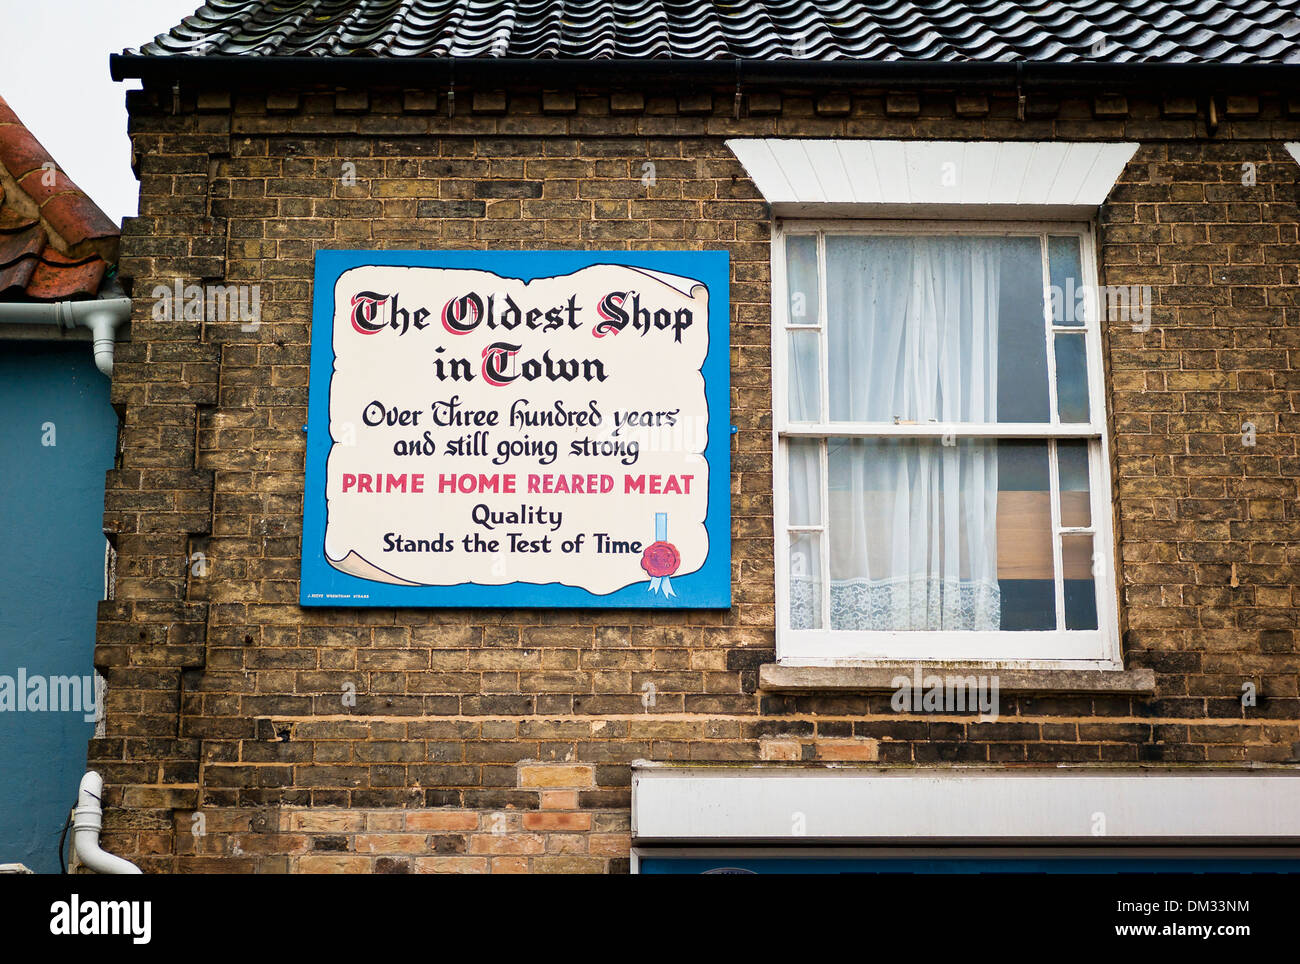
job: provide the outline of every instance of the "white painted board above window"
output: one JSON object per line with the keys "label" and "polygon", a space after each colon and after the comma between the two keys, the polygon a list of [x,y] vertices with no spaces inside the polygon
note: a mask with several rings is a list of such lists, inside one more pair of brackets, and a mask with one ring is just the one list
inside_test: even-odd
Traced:
{"label": "white painted board above window", "polygon": [[1139,145],[1128,142],[969,141],[757,138],[726,141],[774,212],[779,217],[814,217],[1041,218],[1090,219],[1106,198]]}

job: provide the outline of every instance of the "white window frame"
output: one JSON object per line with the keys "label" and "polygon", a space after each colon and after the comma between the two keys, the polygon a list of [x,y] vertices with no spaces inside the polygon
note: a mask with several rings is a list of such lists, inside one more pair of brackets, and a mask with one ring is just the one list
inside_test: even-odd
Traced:
{"label": "white window frame", "polygon": [[[816,330],[820,333],[822,413],[828,413],[827,325],[824,234],[1029,236],[1078,235],[1085,284],[1098,285],[1095,231],[1091,223],[1072,221],[970,221],[823,219],[776,220],[772,244],[773,481],[776,582],[776,656],[780,665],[876,665],[912,662],[1032,669],[1122,669],[1118,621],[1117,588],[1108,432],[1109,416],[1097,300],[1087,302],[1083,327],[1088,367],[1090,423],[1059,423],[1056,408],[1055,355],[1051,341],[1046,348],[1053,421],[1045,423],[1009,423],[981,426],[940,423],[912,424],[790,422],[789,413],[788,330]],[[848,437],[935,438],[950,434],[962,437],[1041,439],[1086,439],[1089,443],[1091,526],[1083,530],[1060,527],[1055,445],[1048,446],[1052,486],[1053,552],[1056,567],[1058,627],[1063,621],[1060,533],[1092,532],[1098,623],[1096,631],[860,631],[790,628],[788,439]],[[785,240],[790,234],[818,234],[818,325],[790,325]],[[821,531],[823,593],[829,592],[828,541],[824,529],[828,511],[826,454],[822,447],[822,527],[794,527]],[[1080,331],[1080,325],[1054,325],[1045,306],[1045,332]],[[1045,292],[1050,281],[1044,239],[1043,274]],[[823,604],[824,621],[829,622],[829,608]]]}

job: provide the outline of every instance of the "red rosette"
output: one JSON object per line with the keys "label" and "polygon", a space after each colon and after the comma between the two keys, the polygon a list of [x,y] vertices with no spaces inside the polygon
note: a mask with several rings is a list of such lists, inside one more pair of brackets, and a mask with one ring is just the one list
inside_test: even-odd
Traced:
{"label": "red rosette", "polygon": [[668,577],[675,573],[679,567],[681,562],[680,554],[675,546],[667,542],[659,541],[653,543],[644,550],[641,562],[642,568],[652,577],[657,578]]}

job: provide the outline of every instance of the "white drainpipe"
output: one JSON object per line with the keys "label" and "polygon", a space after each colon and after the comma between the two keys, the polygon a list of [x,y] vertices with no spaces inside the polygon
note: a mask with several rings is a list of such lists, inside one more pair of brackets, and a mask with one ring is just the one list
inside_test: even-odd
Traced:
{"label": "white drainpipe", "polygon": [[130,318],[132,303],[127,297],[110,298],[52,303],[0,303],[0,323],[31,324],[52,324],[68,330],[78,326],[90,329],[93,336],[93,350],[96,367],[108,377],[112,377],[116,328]]}
{"label": "white drainpipe", "polygon": [[101,775],[92,770],[87,772],[81,780],[77,806],[74,813],[74,847],[80,862],[96,873],[111,874],[143,874],[138,867],[125,859],[108,853],[100,848],[99,839],[102,823],[101,799],[103,784]]}

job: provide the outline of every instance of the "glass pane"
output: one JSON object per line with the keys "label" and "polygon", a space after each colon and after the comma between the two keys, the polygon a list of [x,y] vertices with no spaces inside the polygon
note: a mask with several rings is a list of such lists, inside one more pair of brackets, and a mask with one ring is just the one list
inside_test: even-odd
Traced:
{"label": "glass pane", "polygon": [[1056,602],[1048,446],[1047,441],[965,440],[946,446],[939,440],[849,439],[828,439],[828,478],[827,537],[830,541],[831,628],[866,630],[1055,630]]}
{"label": "glass pane", "polygon": [[1050,236],[1048,242],[1051,317],[1055,325],[1084,325],[1086,320],[1085,289],[1082,280],[1080,245],[1078,236]]}
{"label": "glass pane", "polygon": [[789,355],[789,418],[793,421],[817,421],[820,407],[820,372],[819,333],[815,331],[790,331],[788,335]]}
{"label": "glass pane", "polygon": [[1013,238],[1004,246],[998,307],[997,422],[1050,422],[1050,390],[1047,365],[1047,344],[1042,287],[1041,247],[1037,238]]}
{"label": "glass pane", "polygon": [[832,420],[928,422],[1049,421],[1049,412],[1040,243],[1036,237],[883,237],[831,235],[826,238],[830,416]]}
{"label": "glass pane", "polygon": [[966,439],[947,446],[938,440],[857,439],[828,439],[828,536],[830,540],[831,628],[838,630],[995,630],[999,628],[1000,591],[998,583],[998,463],[996,442]]}
{"label": "glass pane", "polygon": [[1096,630],[1098,626],[1096,595],[1093,571],[1093,536],[1086,534],[1066,534],[1062,537],[1062,555],[1064,583],[1065,622],[1067,630]]}
{"label": "glass pane", "polygon": [[821,516],[820,443],[815,440],[799,440],[790,440],[788,448],[789,478],[789,525],[794,526],[821,526]]}
{"label": "glass pane", "polygon": [[822,627],[822,597],[820,537],[817,533],[791,533],[789,537],[790,557],[790,623],[792,629],[813,629]]}
{"label": "glass pane", "polygon": [[998,463],[997,492],[997,545],[998,581],[1001,592],[1001,612],[1000,629],[1010,631],[1054,630],[1056,626],[1056,598],[1052,535],[1049,446],[1047,441],[1003,440],[997,443]]}
{"label": "glass pane", "polygon": [[1089,478],[1088,443],[1084,441],[1068,441],[1062,440],[1057,442],[1058,472],[1060,491],[1060,509],[1061,525],[1066,528],[1091,526]]}
{"label": "glass pane", "polygon": [[794,235],[786,238],[787,275],[789,298],[789,324],[794,325],[818,325],[819,300],[816,240],[815,235]]}
{"label": "glass pane", "polygon": [[1055,338],[1055,351],[1059,418],[1062,423],[1088,422],[1090,417],[1085,337],[1081,334],[1068,334],[1058,333]]}

